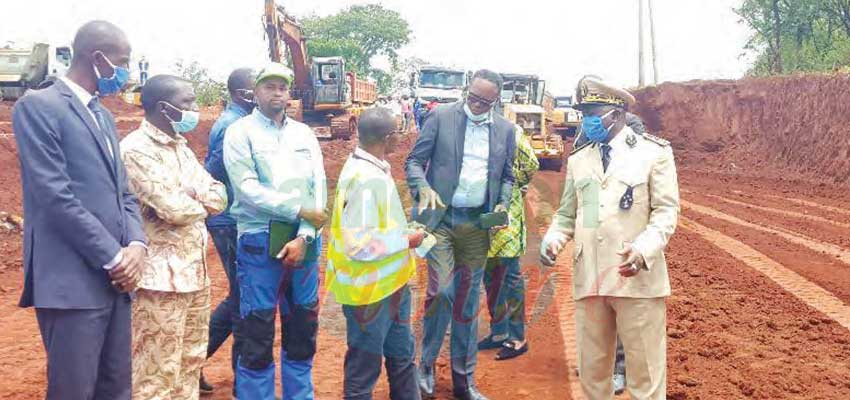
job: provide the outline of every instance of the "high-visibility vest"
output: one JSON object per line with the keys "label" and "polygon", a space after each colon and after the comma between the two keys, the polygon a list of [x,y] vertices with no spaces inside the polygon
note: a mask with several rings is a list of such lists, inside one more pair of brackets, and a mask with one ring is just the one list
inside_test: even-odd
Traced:
{"label": "high-visibility vest", "polygon": [[[347,188],[340,185],[337,189],[331,220],[330,241],[327,254],[326,283],[328,290],[333,293],[337,302],[346,305],[363,305],[376,303],[389,296],[407,284],[416,273],[416,261],[408,248],[381,259],[370,261],[359,261],[349,258],[345,253],[343,229],[341,220],[346,197]],[[383,231],[390,229],[402,229],[400,221],[388,221],[386,205],[379,202],[377,213],[379,217],[378,230]]]}

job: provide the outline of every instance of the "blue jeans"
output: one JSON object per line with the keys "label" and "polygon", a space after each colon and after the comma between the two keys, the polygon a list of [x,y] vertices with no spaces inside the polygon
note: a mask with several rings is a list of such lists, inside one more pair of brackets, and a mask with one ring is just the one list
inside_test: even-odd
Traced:
{"label": "blue jeans", "polygon": [[490,323],[491,335],[495,337],[506,337],[506,340],[514,340],[523,341],[525,337],[525,282],[522,275],[519,256],[509,258],[489,258],[485,270],[483,279],[487,295],[488,308],[490,316]]}
{"label": "blue jeans", "polygon": [[238,325],[240,320],[239,307],[239,286],[237,280],[236,264],[237,252],[237,229],[235,225],[228,225],[224,226],[207,226],[211,235],[221,261],[223,268],[228,280],[229,291],[226,297],[215,309],[211,314],[209,328],[209,340],[207,354],[207,358],[211,357],[227,339],[233,333],[234,339],[231,350],[232,360],[232,368],[235,378],[240,343]]}
{"label": "blue jeans", "polygon": [[390,398],[394,400],[420,400],[420,395],[416,380],[416,372],[414,364],[414,338],[411,327],[411,295],[409,287],[405,286],[386,298],[374,304],[355,306],[342,305],[342,309],[346,319],[348,349],[345,357],[344,368],[344,400],[371,400],[374,386],[381,373],[382,360],[386,357],[386,366],[390,389]]}
{"label": "blue jeans", "polygon": [[[273,356],[276,310],[281,314],[282,339],[281,358],[281,379],[285,400],[310,400],[314,398],[311,373],[313,357],[316,349],[316,335],[318,331],[318,287],[319,281],[317,260],[305,260],[302,265],[287,267],[279,260],[269,256],[267,232],[243,234],[239,237],[237,255],[237,275],[240,291],[240,307],[242,340],[237,369],[237,394],[240,399],[275,400],[275,365]],[[318,238],[314,245],[321,246]]]}

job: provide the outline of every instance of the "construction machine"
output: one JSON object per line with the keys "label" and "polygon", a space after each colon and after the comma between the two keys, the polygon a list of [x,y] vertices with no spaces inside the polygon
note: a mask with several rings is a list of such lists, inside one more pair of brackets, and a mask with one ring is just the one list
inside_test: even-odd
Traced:
{"label": "construction machine", "polygon": [[540,168],[558,171],[562,169],[564,154],[564,139],[552,129],[549,120],[554,104],[554,100],[545,90],[545,82],[534,75],[514,74],[502,74],[503,82],[501,93],[501,101],[504,117],[522,127],[526,135],[530,136],[531,144],[540,163]]}
{"label": "construction machine", "polygon": [[290,90],[291,98],[287,111],[288,116],[311,125],[318,138],[336,138],[349,139],[356,131],[357,123],[360,113],[367,107],[375,103],[377,96],[377,89],[374,83],[359,79],[354,72],[346,72],[345,60],[341,57],[315,57],[308,61],[307,50],[307,41],[302,32],[302,28],[293,17],[287,14],[285,9],[273,0],[265,0],[263,23],[269,43],[269,56],[272,61],[281,63],[285,62],[284,48],[287,49],[291,60],[294,77]]}
{"label": "construction machine", "polygon": [[65,75],[71,63],[72,51],[70,46],[57,46],[47,43],[36,43],[30,46],[22,46],[9,43],[0,49],[0,98],[4,99],[13,100],[22,96],[26,90],[43,88],[49,86],[56,79]]}
{"label": "construction machine", "polygon": [[554,99],[554,108],[552,114],[552,126],[555,132],[561,135],[564,140],[575,135],[582,121],[582,116],[580,112],[573,108],[573,103],[572,96],[556,96]]}
{"label": "construction machine", "polygon": [[425,104],[435,101],[439,103],[449,103],[458,101],[463,97],[463,93],[469,83],[469,73],[464,71],[445,67],[433,66],[424,66],[411,74],[410,86],[414,93],[415,99],[421,103]]}

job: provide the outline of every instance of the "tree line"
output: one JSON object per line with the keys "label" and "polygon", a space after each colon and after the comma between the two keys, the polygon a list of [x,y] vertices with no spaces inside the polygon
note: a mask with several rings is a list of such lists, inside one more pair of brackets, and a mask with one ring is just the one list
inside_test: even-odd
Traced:
{"label": "tree line", "polygon": [[734,10],[741,19],[753,32],[745,47],[745,51],[750,51],[756,54],[756,59],[749,73],[753,75],[768,75],[801,72],[823,72],[847,69],[850,64],[850,0],[744,0],[741,6]]}

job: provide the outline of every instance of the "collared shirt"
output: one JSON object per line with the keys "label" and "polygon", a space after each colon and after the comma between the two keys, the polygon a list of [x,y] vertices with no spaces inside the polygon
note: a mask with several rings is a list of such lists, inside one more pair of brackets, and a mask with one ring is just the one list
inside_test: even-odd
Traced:
{"label": "collared shirt", "polygon": [[464,151],[461,171],[457,188],[451,201],[451,207],[479,207],[485,205],[487,194],[487,184],[489,149],[489,136],[492,117],[486,121],[478,125],[467,119],[464,144]]}
{"label": "collared shirt", "polygon": [[[628,135],[635,135],[634,131],[629,126],[624,126],[622,130],[613,138],[608,143],[610,147],[609,153],[610,161],[607,171],[613,171],[619,168],[623,165],[629,161],[623,157],[624,152],[629,148],[628,144],[626,142]],[[600,146],[600,151],[602,151]]]}
{"label": "collared shirt", "polygon": [[298,215],[303,206],[309,209],[324,209],[326,204],[326,182],[321,151],[314,132],[305,124],[286,118],[280,127],[256,108],[251,114],[232,124],[225,135],[223,149],[224,162],[234,193],[234,201],[230,211],[237,220],[237,227],[239,234],[268,231],[269,221],[276,220],[300,224],[298,234],[316,237],[316,228],[305,220],[299,220]]}
{"label": "collared shirt", "polygon": [[[94,113],[89,106],[92,100],[94,100],[96,96],[91,94],[75,82],[66,77],[62,77],[61,80],[69,87],[71,91],[87,111],[93,122],[96,127],[101,128]],[[106,136],[106,132],[102,132],[111,158],[114,162],[114,151],[112,147],[111,142]]]}
{"label": "collared shirt", "polygon": [[[121,153],[127,173],[129,187],[138,197],[141,207],[145,231],[149,241],[147,265],[139,285],[143,289],[171,292],[192,292],[208,287],[209,281],[205,260],[208,238],[204,222],[208,209],[218,212],[224,209],[227,201],[224,185],[212,178],[202,167],[183,136],[171,137],[143,119],[140,127],[121,141]],[[186,188],[192,188],[197,195],[194,199],[186,192]]]}
{"label": "collared shirt", "polygon": [[205,160],[205,168],[215,180],[223,183],[227,187],[228,203],[227,208],[220,214],[208,218],[207,221],[208,226],[231,226],[236,224],[236,220],[229,214],[230,208],[233,202],[233,192],[223,159],[223,144],[226,130],[233,123],[239,119],[249,114],[249,112],[236,103],[231,102],[213,125],[209,134],[209,145],[207,154]]}

